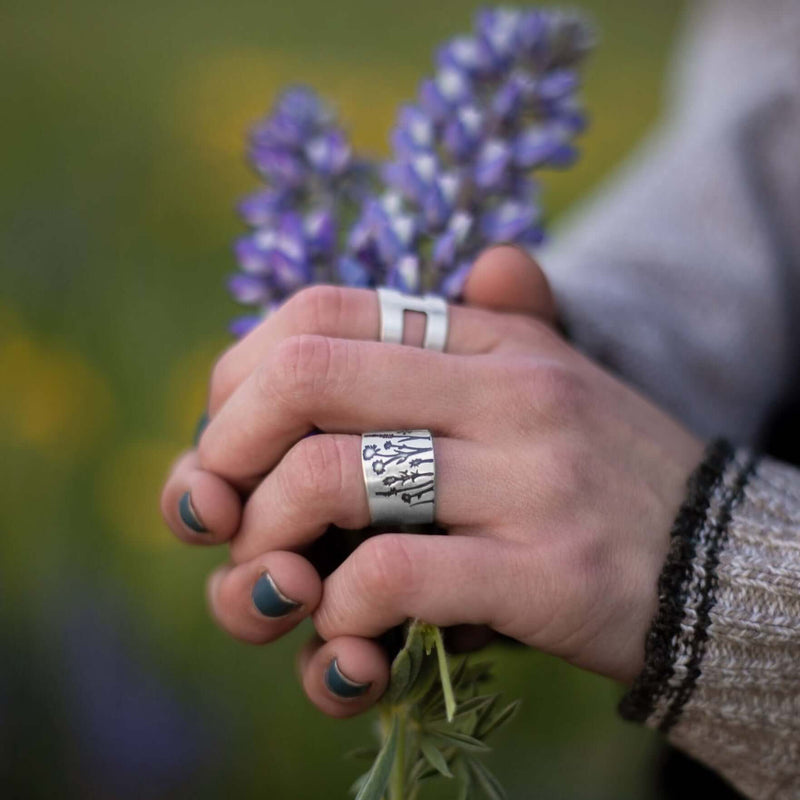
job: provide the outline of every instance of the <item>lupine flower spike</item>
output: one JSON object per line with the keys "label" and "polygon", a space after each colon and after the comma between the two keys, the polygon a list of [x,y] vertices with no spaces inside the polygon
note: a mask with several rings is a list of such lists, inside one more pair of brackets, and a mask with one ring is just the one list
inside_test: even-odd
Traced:
{"label": "lupine flower spike", "polygon": [[490,243],[509,242],[532,248],[543,239],[538,184],[532,174],[536,169],[569,167],[578,155],[573,141],[586,125],[577,96],[579,81],[576,68],[591,44],[591,32],[581,17],[564,12],[484,10],[477,15],[473,35],[453,38],[438,49],[436,75],[421,82],[417,101],[402,107],[392,134],[393,159],[381,168],[388,190],[365,204],[362,216],[351,233],[343,274],[354,274],[353,259],[363,267],[366,285],[384,284],[409,292],[432,291],[456,300],[475,255]]}
{"label": "lupine flower spike", "polygon": [[372,181],[372,171],[368,163],[357,158],[330,108],[308,87],[291,87],[281,94],[272,113],[253,126],[250,134],[249,161],[267,183],[266,187],[245,198],[239,205],[239,214],[253,230],[235,242],[235,251],[241,272],[229,279],[229,288],[235,299],[244,304],[258,307],[258,313],[234,320],[231,329],[235,336],[243,336],[263,317],[299,288],[312,283],[337,283],[338,237],[343,221],[354,216]]}

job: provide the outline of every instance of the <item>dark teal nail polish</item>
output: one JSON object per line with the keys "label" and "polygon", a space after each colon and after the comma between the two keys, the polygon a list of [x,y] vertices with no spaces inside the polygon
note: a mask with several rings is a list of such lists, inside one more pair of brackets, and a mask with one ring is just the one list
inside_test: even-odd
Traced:
{"label": "dark teal nail polish", "polygon": [[277,618],[285,616],[294,610],[300,607],[301,603],[292,600],[284,595],[278,588],[269,573],[265,572],[259,577],[254,586],[252,592],[253,603],[262,615],[272,618]]}
{"label": "dark teal nail polish", "polygon": [[203,412],[196,425],[193,437],[193,443],[196,447],[209,421],[208,412]]}
{"label": "dark teal nail polish", "polygon": [[330,664],[325,672],[324,679],[325,684],[330,691],[338,697],[345,699],[349,699],[361,696],[369,689],[372,683],[358,683],[351,680],[344,676],[338,665],[338,660],[334,659]]}
{"label": "dark teal nail polish", "polygon": [[192,504],[190,492],[186,491],[181,497],[179,503],[179,510],[180,516],[185,525],[197,533],[207,533],[208,531],[200,520]]}

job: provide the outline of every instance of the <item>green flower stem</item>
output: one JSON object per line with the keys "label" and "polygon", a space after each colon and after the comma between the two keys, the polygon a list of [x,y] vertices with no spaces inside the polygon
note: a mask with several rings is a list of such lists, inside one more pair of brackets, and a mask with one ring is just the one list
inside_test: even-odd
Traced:
{"label": "green flower stem", "polygon": [[443,693],[444,694],[446,713],[448,722],[452,722],[456,709],[456,704],[444,645],[441,630],[438,626],[431,626],[436,645],[437,656]]}
{"label": "green flower stem", "polygon": [[408,710],[407,705],[398,705],[393,708],[391,713],[398,717],[398,742],[389,787],[389,800],[407,800],[405,793],[406,759],[406,746]]}

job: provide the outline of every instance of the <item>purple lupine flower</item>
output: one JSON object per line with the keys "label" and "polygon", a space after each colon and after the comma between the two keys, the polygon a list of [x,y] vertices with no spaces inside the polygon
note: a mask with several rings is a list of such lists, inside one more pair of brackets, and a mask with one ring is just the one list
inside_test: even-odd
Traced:
{"label": "purple lupine flower", "polygon": [[514,161],[520,167],[528,169],[547,165],[557,167],[569,166],[577,157],[577,152],[571,141],[573,135],[571,130],[563,125],[558,121],[533,125],[521,133],[512,144]]}
{"label": "purple lupine flower", "polygon": [[442,279],[439,288],[439,292],[448,300],[455,301],[459,299],[461,295],[465,281],[472,267],[473,261],[469,260],[460,263]]}
{"label": "purple lupine flower", "polygon": [[447,229],[435,240],[432,250],[432,260],[435,267],[440,270],[450,270],[454,265],[459,251],[466,241],[472,231],[474,224],[474,220],[471,215],[459,210],[450,218]]}
{"label": "purple lupine flower", "polygon": [[500,8],[479,11],[476,19],[475,32],[479,38],[490,50],[497,66],[510,64],[518,54],[521,37],[522,12],[515,9]]}
{"label": "purple lupine flower", "polygon": [[420,101],[422,108],[431,118],[435,122],[441,122],[447,119],[454,109],[469,99],[469,81],[466,73],[452,67],[447,67],[439,72],[435,78],[423,81],[420,90]]}
{"label": "purple lupine flower", "polygon": [[502,189],[507,182],[514,154],[512,144],[503,139],[495,138],[485,142],[476,160],[473,172],[473,179],[478,189],[491,190]]}
{"label": "purple lupine flower", "polygon": [[481,140],[484,130],[486,116],[475,103],[458,107],[452,118],[445,123],[443,137],[444,144],[450,154],[458,161],[465,161],[473,156]]}
{"label": "purple lupine flower", "polygon": [[307,246],[312,256],[326,256],[333,253],[336,247],[337,226],[335,216],[332,210],[328,208],[319,208],[308,213],[303,220],[303,235]]}
{"label": "purple lupine flower", "polygon": [[272,112],[250,130],[250,162],[269,185],[240,202],[239,213],[252,230],[234,244],[241,271],[229,280],[230,293],[240,302],[258,307],[260,313],[239,318],[231,328],[241,336],[301,286],[319,281],[364,287],[387,285],[412,293],[432,290],[457,300],[476,254],[490,243],[509,242],[532,248],[543,240],[538,183],[531,173],[538,169],[567,167],[577,158],[574,138],[586,128],[586,118],[578,98],[578,65],[592,43],[592,32],[580,16],[567,12],[500,8],[478,12],[472,34],[455,37],[437,50],[435,75],[421,82],[416,102],[401,106],[391,137],[393,157],[378,168],[356,156],[330,108],[312,90],[297,86],[281,94]]}
{"label": "purple lupine flower", "polygon": [[312,139],[304,146],[304,153],[310,165],[324,175],[339,175],[347,168],[351,154],[351,150],[346,138],[342,132],[334,129]]}
{"label": "purple lupine flower", "polygon": [[576,68],[591,42],[590,30],[579,16],[562,12],[500,8],[478,12],[472,35],[456,37],[438,49],[436,75],[422,81],[416,103],[402,107],[392,136],[393,158],[380,170],[383,178],[402,205],[391,213],[415,218],[414,250],[403,247],[391,237],[391,225],[360,218],[350,239],[348,254],[368,264],[376,280],[456,297],[471,262],[482,248],[494,242],[513,242],[530,248],[543,240],[538,184],[531,173],[535,169],[568,167],[578,155],[573,141],[586,125],[577,95],[580,80]]}
{"label": "purple lupine flower", "polygon": [[262,278],[253,275],[241,274],[232,275],[228,282],[229,291],[238,302],[247,305],[264,305],[272,298],[272,291],[268,282]]}
{"label": "purple lupine flower", "polygon": [[262,189],[244,198],[238,205],[239,214],[246,223],[253,227],[261,227],[269,225],[276,219],[278,214],[287,207],[287,198],[285,193],[270,189]]}
{"label": "purple lupine flower", "polygon": [[387,274],[386,279],[386,285],[407,293],[414,294],[418,292],[420,288],[420,260],[418,255],[407,253],[400,258],[391,268]]}
{"label": "purple lupine flower", "polygon": [[229,280],[229,291],[239,303],[258,307],[262,313],[239,318],[230,327],[235,336],[245,335],[262,318],[300,287],[319,281],[336,281],[340,277],[338,216],[356,215],[373,182],[373,168],[354,155],[348,139],[337,123],[334,113],[313,91],[305,87],[292,87],[281,94],[270,113],[250,130],[249,159],[258,174],[269,184],[246,198],[239,204],[240,217],[253,230],[237,240],[234,249],[241,271]]}
{"label": "purple lupine flower", "polygon": [[442,69],[452,68],[466,73],[474,77],[481,77],[492,69],[492,54],[487,45],[481,40],[467,36],[458,36],[451,40],[439,49],[437,57],[438,66]]}
{"label": "purple lupine flower", "polygon": [[538,208],[534,204],[519,202],[510,198],[484,214],[481,219],[480,229],[486,241],[515,242],[526,244],[538,244],[541,240],[541,232],[538,226],[539,216]]}
{"label": "purple lupine flower", "polygon": [[429,117],[418,108],[411,106],[406,106],[400,112],[397,123],[394,129],[392,143],[396,152],[401,152],[409,155],[421,152],[430,152],[435,144],[435,126]]}

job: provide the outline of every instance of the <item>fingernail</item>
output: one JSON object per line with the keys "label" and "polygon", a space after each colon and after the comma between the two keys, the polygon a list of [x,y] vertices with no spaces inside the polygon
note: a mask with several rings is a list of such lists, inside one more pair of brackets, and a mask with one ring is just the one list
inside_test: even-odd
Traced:
{"label": "fingernail", "polygon": [[193,437],[193,443],[196,447],[209,421],[208,412],[203,412],[196,425]]}
{"label": "fingernail", "polygon": [[277,618],[285,616],[301,606],[301,603],[291,600],[280,591],[269,573],[265,572],[257,580],[252,591],[252,599],[255,606],[262,615],[272,618]]}
{"label": "fingernail", "polygon": [[338,665],[338,660],[334,659],[330,664],[327,669],[324,676],[324,681],[327,688],[336,696],[343,699],[349,699],[361,696],[370,688],[372,682],[364,683],[357,683],[347,678],[341,671]]}
{"label": "fingernail", "polygon": [[208,531],[201,521],[195,510],[191,501],[191,496],[189,490],[181,496],[179,503],[179,510],[180,516],[185,525],[196,533],[207,533]]}

